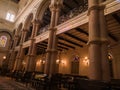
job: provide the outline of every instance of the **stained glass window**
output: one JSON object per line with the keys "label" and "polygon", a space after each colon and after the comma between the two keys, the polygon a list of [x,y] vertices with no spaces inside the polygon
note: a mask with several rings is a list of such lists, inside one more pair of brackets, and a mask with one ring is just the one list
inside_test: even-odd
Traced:
{"label": "stained glass window", "polygon": [[6,46],[7,38],[6,36],[1,36],[0,39],[0,47],[5,47]]}

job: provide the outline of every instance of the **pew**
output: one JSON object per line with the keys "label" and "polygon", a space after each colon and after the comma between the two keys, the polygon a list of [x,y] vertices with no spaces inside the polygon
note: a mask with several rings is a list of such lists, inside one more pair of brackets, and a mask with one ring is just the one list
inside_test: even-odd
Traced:
{"label": "pew", "polygon": [[110,82],[110,86],[112,89],[113,90],[120,90],[120,79],[112,79]]}

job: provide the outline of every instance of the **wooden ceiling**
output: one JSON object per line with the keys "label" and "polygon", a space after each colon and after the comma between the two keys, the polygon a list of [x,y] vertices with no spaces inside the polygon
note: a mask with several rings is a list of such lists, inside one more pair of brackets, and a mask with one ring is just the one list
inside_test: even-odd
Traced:
{"label": "wooden ceiling", "polygon": [[[89,33],[88,32],[88,22],[87,24],[80,26],[68,31],[63,33],[59,35],[58,36],[58,49],[59,51],[72,49],[79,48],[77,47],[81,48],[87,45]],[[108,33],[108,38],[110,42],[109,45],[110,46],[117,45],[115,44],[120,42],[120,10],[118,11],[113,13],[106,16],[107,27]],[[64,7],[61,11],[61,16],[66,14],[72,10],[73,9],[80,6],[80,5],[84,5],[82,4],[87,3],[87,0],[69,0],[69,3],[68,0],[64,0]],[[37,46],[38,49],[37,50],[38,52],[36,53],[40,54],[45,53],[47,48],[48,40],[45,40],[45,41],[38,43]],[[47,26],[50,22],[50,18],[51,16],[49,8],[45,11],[45,14],[43,18],[43,28],[46,24]]]}
{"label": "wooden ceiling", "polygon": [[[79,27],[77,27],[73,29],[63,33],[59,35],[58,36],[58,49],[59,51],[72,49],[79,48],[77,47],[81,48],[87,45],[88,39],[88,23]],[[106,16],[107,25],[109,40],[110,41],[109,46],[113,46],[119,43],[120,39],[120,11],[116,11],[118,12],[115,12]],[[48,40],[46,40],[37,44],[38,52],[36,53],[40,54],[45,53],[47,48]]]}
{"label": "wooden ceiling", "polygon": [[[79,8],[80,6],[84,6],[83,7],[88,4],[88,0],[69,0],[69,3],[68,0],[64,0],[63,3],[63,8],[60,9],[62,9],[60,13],[60,16],[65,15],[75,8]],[[48,7],[45,12],[44,14],[42,27],[43,27],[50,24],[50,20],[51,14],[49,7]]]}

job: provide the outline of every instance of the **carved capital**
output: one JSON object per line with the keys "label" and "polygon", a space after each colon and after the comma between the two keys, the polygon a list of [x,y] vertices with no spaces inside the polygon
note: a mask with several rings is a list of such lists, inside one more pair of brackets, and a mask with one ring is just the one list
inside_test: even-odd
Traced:
{"label": "carved capital", "polygon": [[92,10],[104,10],[105,9],[105,5],[100,5],[96,4],[96,5],[89,7],[88,12],[88,16]]}
{"label": "carved capital", "polygon": [[15,38],[19,38],[19,36],[17,35],[15,35]]}
{"label": "carved capital", "polygon": [[35,19],[31,22],[36,25],[40,25],[41,23],[39,19]]}
{"label": "carved capital", "polygon": [[50,28],[47,30],[52,31],[57,31],[57,28]]}
{"label": "carved capital", "polygon": [[27,32],[28,30],[27,29],[23,29],[23,32]]}

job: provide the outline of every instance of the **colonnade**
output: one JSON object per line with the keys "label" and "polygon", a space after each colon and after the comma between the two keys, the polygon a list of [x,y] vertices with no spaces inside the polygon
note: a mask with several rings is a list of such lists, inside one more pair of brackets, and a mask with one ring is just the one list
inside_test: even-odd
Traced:
{"label": "colonnade", "polygon": [[[104,10],[105,6],[100,6],[100,2],[101,3],[105,0],[88,0],[88,5],[89,5],[88,9],[89,23],[89,39],[88,43],[89,47],[89,57],[90,61],[89,72],[89,77],[90,79],[99,80],[110,80],[110,74],[108,62],[107,51],[107,47],[108,43],[106,25],[104,13]],[[60,11],[63,5],[62,0],[51,0],[50,8],[51,14],[51,20],[49,30],[49,34],[47,50],[46,49],[47,53],[46,59],[45,68],[44,74],[45,73],[50,75],[56,73],[55,67],[56,63],[57,55],[57,37],[56,32],[57,28],[54,27],[57,26],[58,22],[59,16]],[[33,26],[32,33],[30,41],[31,41],[28,53],[28,61],[26,71],[34,71],[35,69],[35,60],[34,60],[36,49],[35,38],[37,34],[38,30],[40,26],[40,22],[39,19],[35,19],[33,22]],[[23,51],[22,44],[23,44],[25,40],[25,36],[27,32],[27,30],[25,29],[21,30],[23,31],[22,35],[21,42],[18,53],[16,59],[16,66],[15,70],[20,70],[23,58]],[[14,47],[16,46],[16,42],[17,36],[15,38]],[[10,59],[14,59],[12,54]]]}

